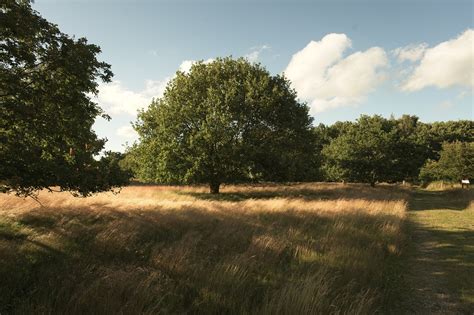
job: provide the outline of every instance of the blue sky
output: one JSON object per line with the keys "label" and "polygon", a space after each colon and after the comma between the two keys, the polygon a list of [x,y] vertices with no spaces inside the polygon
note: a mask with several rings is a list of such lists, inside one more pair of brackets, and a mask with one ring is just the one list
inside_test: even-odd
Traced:
{"label": "blue sky", "polygon": [[36,0],[33,7],[67,34],[83,37],[102,47],[101,59],[111,64],[115,75],[113,84],[101,86],[98,101],[112,117],[112,122],[98,121],[94,127],[100,136],[109,138],[107,149],[123,151],[123,144],[134,140],[129,121],[134,121],[136,109],[145,106],[151,97],[160,95],[165,85],[179,67],[185,71],[193,61],[231,55],[235,57],[245,56],[252,61],[261,62],[273,74],[284,71],[292,80],[300,98],[309,103],[315,123],[332,123],[338,120],[354,120],[361,114],[401,115],[405,113],[419,116],[422,121],[473,119],[473,78],[474,72],[473,1],[251,1],[66,1]]}

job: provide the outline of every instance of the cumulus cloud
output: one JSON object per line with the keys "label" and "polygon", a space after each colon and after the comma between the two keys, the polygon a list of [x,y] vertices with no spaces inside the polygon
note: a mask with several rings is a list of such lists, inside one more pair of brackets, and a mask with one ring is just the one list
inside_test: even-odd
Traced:
{"label": "cumulus cloud", "polygon": [[263,45],[261,46],[253,47],[251,48],[251,52],[243,56],[248,60],[248,61],[253,63],[258,61],[259,58],[261,53],[266,50],[270,49],[271,47],[267,45]]}
{"label": "cumulus cloud", "polygon": [[133,128],[133,127],[129,125],[125,125],[117,129],[116,134],[121,137],[129,139],[136,139],[138,138],[138,134],[136,132]]}
{"label": "cumulus cloud", "polygon": [[393,55],[397,57],[398,61],[401,62],[406,61],[415,62],[421,59],[426,51],[428,44],[424,43],[416,45],[414,44],[403,47],[398,48],[392,51]]}
{"label": "cumulus cloud", "polygon": [[407,79],[401,84],[401,89],[405,91],[415,91],[420,90],[426,87],[433,86],[440,88],[446,88],[454,86],[460,86],[474,88],[474,30],[470,29],[453,39],[443,42],[432,48],[427,48],[419,63],[409,75]]}
{"label": "cumulus cloud", "polygon": [[[99,104],[108,114],[121,114],[123,113],[135,116],[138,110],[147,107],[153,98],[157,98],[162,97],[168,83],[174,76],[174,75],[166,77],[162,80],[146,80],[144,89],[138,92],[130,90],[119,81],[114,81],[110,83],[101,83],[99,86],[99,92],[97,98]],[[192,60],[184,60],[178,68],[178,70],[187,73],[189,72],[191,67],[196,61]],[[213,61],[213,59],[208,59],[203,62],[205,63],[209,63]]]}
{"label": "cumulus cloud", "polygon": [[137,110],[142,109],[149,105],[153,97],[160,97],[164,92],[168,79],[159,81],[149,80],[145,81],[145,87],[142,91],[136,92],[129,89],[122,85],[121,81],[114,81],[110,83],[104,84],[103,83],[99,85],[99,91],[97,99],[98,102],[105,111],[111,114],[115,114],[126,113],[134,116],[137,112]]}
{"label": "cumulus cloud", "polygon": [[302,100],[308,101],[312,112],[317,113],[328,109],[351,105],[356,105],[362,102],[385,77],[381,71],[388,63],[385,51],[378,47],[373,47],[365,51],[358,51],[344,58],[344,52],[351,47],[351,40],[344,34],[328,34],[319,41],[312,41],[304,48],[293,55],[285,71],[285,75],[291,80],[293,86]]}

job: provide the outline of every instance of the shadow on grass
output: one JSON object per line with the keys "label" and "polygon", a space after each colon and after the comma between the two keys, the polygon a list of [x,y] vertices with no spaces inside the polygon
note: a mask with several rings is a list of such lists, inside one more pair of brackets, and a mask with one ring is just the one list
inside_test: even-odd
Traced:
{"label": "shadow on grass", "polygon": [[412,195],[409,205],[410,210],[414,211],[425,210],[456,210],[461,211],[467,208],[474,199],[474,190],[465,190],[459,189],[444,191],[429,191],[420,189],[415,191]]}
{"label": "shadow on grass", "polygon": [[[220,313],[255,312],[271,302],[273,294],[310,297],[302,305],[318,312],[350,312],[357,303],[372,311],[383,308],[383,293],[387,285],[384,270],[386,259],[396,255],[391,248],[398,240],[399,235],[384,228],[389,224],[397,225],[400,218],[388,214],[376,216],[362,213],[343,213],[330,216],[308,211],[264,211],[254,212],[228,211],[216,204],[212,210],[193,206],[175,211],[159,209],[120,211],[110,208],[104,203],[94,205],[100,209],[80,208],[41,208],[21,214],[15,223],[5,235],[29,235],[25,237],[0,237],[0,276],[3,280],[0,290],[0,313],[26,313],[38,311],[46,313],[153,313],[159,310],[168,313]],[[289,292],[306,288],[300,284],[319,274],[321,278],[321,285],[312,286],[311,292]],[[256,194],[238,195],[243,199]],[[303,192],[290,192],[293,197]],[[321,296],[316,301],[310,296]],[[276,197],[273,193],[266,198]]]}
{"label": "shadow on grass", "polygon": [[412,313],[441,313],[472,314],[474,310],[474,264],[474,230],[447,231],[428,228],[412,222],[409,227],[413,234],[412,238],[413,244],[407,254],[406,264],[411,268],[406,274],[408,290],[405,291],[405,311]]}
{"label": "shadow on grass", "polygon": [[251,199],[269,199],[278,198],[299,199],[307,201],[324,200],[334,200],[342,198],[349,199],[363,199],[371,201],[391,201],[400,199],[400,192],[404,189],[395,186],[381,185],[374,187],[362,184],[340,184],[336,183],[331,185],[326,183],[325,186],[332,188],[312,187],[309,185],[307,187],[296,185],[283,186],[279,185],[273,185],[231,186],[228,190],[225,186],[219,194],[212,194],[205,192],[197,192],[182,190],[176,192],[177,194],[191,196],[197,199],[205,200],[239,202]]}
{"label": "shadow on grass", "polygon": [[407,225],[407,231],[412,237],[404,255],[404,264],[409,267],[405,275],[408,289],[404,293],[405,297],[404,308],[407,313],[460,313],[470,314],[474,313],[474,249],[474,213],[468,208],[473,199],[473,191],[459,189],[447,191],[428,191],[418,190],[414,192],[409,204],[411,213]]}

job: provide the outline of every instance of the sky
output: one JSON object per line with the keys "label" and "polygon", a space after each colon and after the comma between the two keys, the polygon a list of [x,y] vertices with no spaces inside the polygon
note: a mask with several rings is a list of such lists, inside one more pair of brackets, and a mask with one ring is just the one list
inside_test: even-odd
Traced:
{"label": "sky", "polygon": [[107,138],[106,150],[122,151],[137,138],[130,123],[135,121],[137,110],[146,108],[152,98],[161,96],[167,83],[177,70],[188,71],[194,61],[200,60],[211,62],[214,58],[228,56],[247,58],[251,62],[259,62],[273,74],[284,73],[289,78],[301,101],[307,103],[315,123],[331,124],[339,120],[355,120],[362,114],[399,117],[403,114],[417,115],[424,122],[466,119],[474,120],[474,10],[472,1],[445,0],[311,1],[229,0],[209,1],[71,0],[36,0],[32,7],[49,21],[58,25],[61,31],[77,38],[84,37],[102,49],[99,59],[111,64],[114,77],[110,84],[101,83],[96,101],[112,118],[111,122],[98,118],[94,127],[99,136]]}

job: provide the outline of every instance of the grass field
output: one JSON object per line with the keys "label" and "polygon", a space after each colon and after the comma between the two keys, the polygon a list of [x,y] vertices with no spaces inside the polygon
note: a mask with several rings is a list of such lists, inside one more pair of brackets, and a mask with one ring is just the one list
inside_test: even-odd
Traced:
{"label": "grass field", "polygon": [[[452,218],[452,226],[445,217],[434,218],[436,203],[431,204],[431,193],[388,186],[372,188],[360,185],[318,184],[297,185],[225,186],[220,195],[208,195],[206,187],[180,187],[134,186],[126,188],[119,194],[105,193],[86,199],[74,198],[66,193],[41,193],[37,202],[8,195],[0,196],[0,313],[90,313],[113,314],[148,313],[248,313],[273,314],[356,313],[397,313],[398,308],[417,312],[428,308],[406,296],[407,286],[413,284],[413,297],[422,299],[428,295],[414,285],[429,275],[418,272],[424,266],[419,259],[422,248],[410,243],[423,244],[412,232],[422,229],[432,230],[436,237],[450,240],[453,248],[443,247],[436,255],[456,255],[457,263],[440,265],[447,272],[463,269],[459,279],[446,279],[444,288],[449,291],[456,310],[467,311],[472,297],[472,288],[465,278],[471,273],[473,220],[471,193],[457,193],[462,197],[453,210],[441,210],[440,215],[451,217],[446,211],[453,211],[460,217]],[[450,207],[451,196],[447,195],[438,199]],[[435,224],[438,220],[447,226],[440,227]]]}

